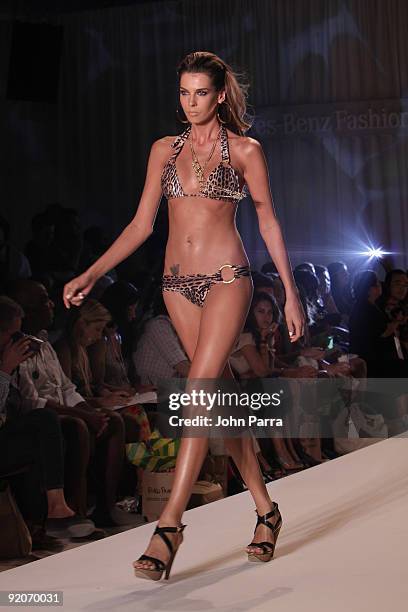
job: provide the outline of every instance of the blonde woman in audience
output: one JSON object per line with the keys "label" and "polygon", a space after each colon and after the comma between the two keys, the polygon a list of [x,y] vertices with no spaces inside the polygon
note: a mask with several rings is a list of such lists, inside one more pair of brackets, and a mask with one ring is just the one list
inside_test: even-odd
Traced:
{"label": "blonde woman in audience", "polygon": [[[107,448],[101,448],[99,443],[96,448],[98,470],[103,471],[103,479],[94,479],[101,489],[96,493],[105,498],[105,508],[101,502],[97,504],[98,513],[92,517],[96,525],[106,526],[121,521],[118,512],[114,512],[115,508],[117,488],[125,453],[125,427],[121,415],[108,408],[124,402],[124,395],[110,394],[106,396],[94,396],[92,375],[86,348],[101,338],[104,328],[111,318],[107,310],[96,300],[89,299],[78,309],[71,310],[63,336],[55,343],[55,348],[62,367],[67,377],[73,381],[79,392],[93,409],[104,414],[106,426],[110,434],[106,440]],[[100,435],[103,436],[103,429]]]}

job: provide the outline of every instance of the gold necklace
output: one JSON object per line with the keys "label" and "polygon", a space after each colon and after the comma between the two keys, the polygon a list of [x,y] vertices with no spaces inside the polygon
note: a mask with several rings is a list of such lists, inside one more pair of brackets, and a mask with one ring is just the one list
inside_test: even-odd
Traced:
{"label": "gold necklace", "polygon": [[189,139],[192,156],[192,164],[193,170],[197,177],[201,191],[203,190],[205,183],[205,172],[207,165],[211,158],[215,150],[216,145],[221,133],[222,127],[221,125],[209,155],[209,156],[202,167],[194,150],[192,142],[191,134]]}

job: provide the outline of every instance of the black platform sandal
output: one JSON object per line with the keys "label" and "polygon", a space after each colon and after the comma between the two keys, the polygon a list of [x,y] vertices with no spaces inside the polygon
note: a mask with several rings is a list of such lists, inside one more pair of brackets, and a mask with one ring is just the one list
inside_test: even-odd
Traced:
{"label": "black platform sandal", "polygon": [[[255,509],[257,516],[257,521],[254,532],[255,533],[258,525],[263,524],[267,526],[272,530],[274,537],[274,541],[273,543],[265,541],[258,543],[252,542],[247,546],[261,548],[263,553],[248,552],[248,560],[254,562],[268,562],[273,558],[277,540],[283,521],[277,503],[274,502],[274,505],[271,511],[262,516],[261,517]],[[275,523],[271,524],[268,519],[274,517],[276,517]]]}
{"label": "black platform sandal", "polygon": [[146,579],[154,580],[156,581],[161,579],[163,572],[165,572],[165,580],[169,579],[171,568],[177,551],[183,540],[183,535],[178,547],[174,549],[170,539],[166,536],[166,532],[171,533],[182,533],[186,525],[182,524],[178,527],[166,527],[168,526],[161,527],[157,526],[153,534],[154,535],[159,535],[163,540],[167,546],[170,552],[170,557],[166,565],[161,559],[159,559],[148,555],[143,554],[137,561],[141,561],[145,560],[153,562],[155,567],[153,568],[134,568],[135,576]]}

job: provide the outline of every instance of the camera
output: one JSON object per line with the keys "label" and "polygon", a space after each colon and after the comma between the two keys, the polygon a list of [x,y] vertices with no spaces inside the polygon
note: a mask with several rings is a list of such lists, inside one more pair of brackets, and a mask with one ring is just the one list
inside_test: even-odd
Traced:
{"label": "camera", "polygon": [[12,337],[13,342],[15,342],[22,338],[26,338],[30,339],[29,347],[29,351],[37,353],[39,352],[44,341],[34,336],[27,334],[22,333],[24,332],[15,332]]}

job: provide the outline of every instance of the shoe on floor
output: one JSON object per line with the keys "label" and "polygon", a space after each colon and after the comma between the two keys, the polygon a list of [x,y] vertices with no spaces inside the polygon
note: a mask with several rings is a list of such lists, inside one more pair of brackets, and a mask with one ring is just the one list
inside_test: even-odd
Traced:
{"label": "shoe on floor", "polygon": [[71,537],[71,541],[78,542],[93,541],[105,538],[107,535],[106,531],[100,528],[96,527],[95,527],[93,531],[89,534],[81,537]]}
{"label": "shoe on floor", "polygon": [[61,518],[48,518],[46,521],[45,527],[48,534],[55,535],[58,537],[84,537],[91,534],[95,529],[95,525],[90,519],[81,517],[76,514],[72,516]]}
{"label": "shoe on floor", "polygon": [[142,517],[136,513],[130,513],[122,510],[119,508],[115,507],[110,510],[96,508],[90,516],[95,525],[103,528],[110,527],[139,525],[143,523]]}

